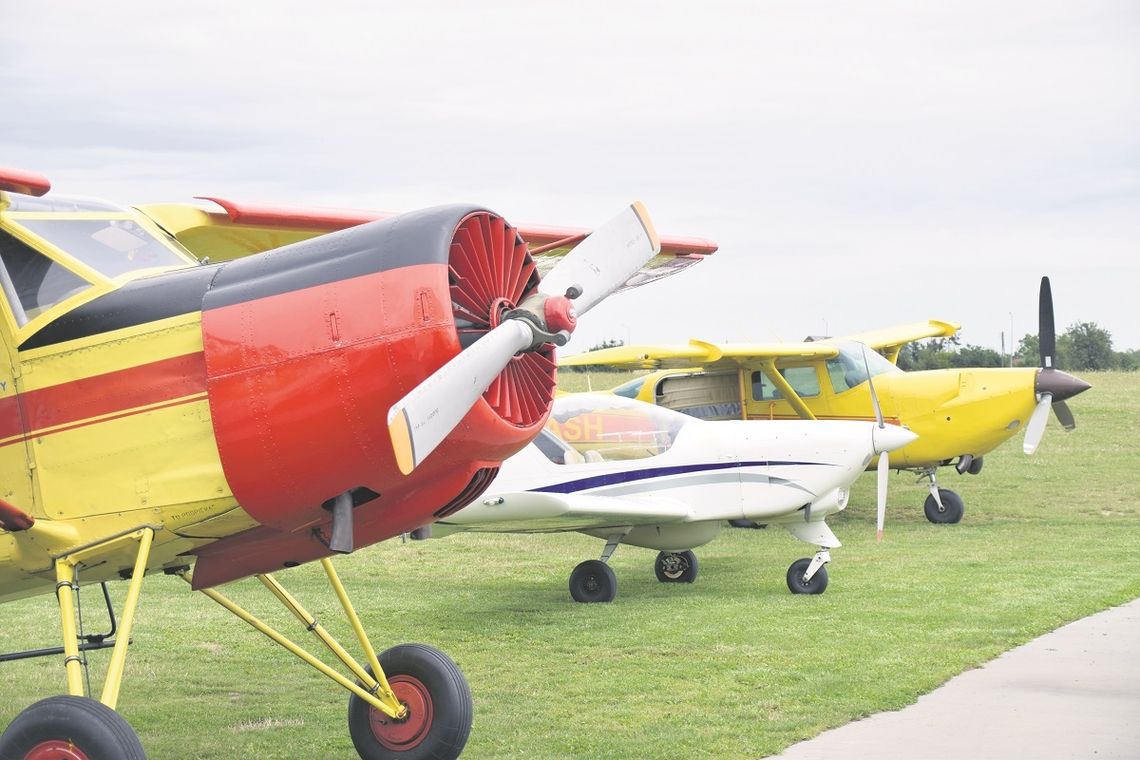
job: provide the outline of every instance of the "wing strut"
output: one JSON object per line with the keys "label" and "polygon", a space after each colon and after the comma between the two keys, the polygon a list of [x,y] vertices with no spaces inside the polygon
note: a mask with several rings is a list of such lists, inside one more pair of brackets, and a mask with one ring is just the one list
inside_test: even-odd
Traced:
{"label": "wing strut", "polygon": [[783,396],[802,419],[815,421],[815,417],[800,397],[776,368],[774,359],[769,359],[761,362],[761,367],[765,374],[780,391]]}

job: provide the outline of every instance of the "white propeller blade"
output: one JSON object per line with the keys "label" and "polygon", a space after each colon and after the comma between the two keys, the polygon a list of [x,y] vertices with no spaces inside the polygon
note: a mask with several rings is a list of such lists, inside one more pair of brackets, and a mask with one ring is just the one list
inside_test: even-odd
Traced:
{"label": "white propeller blade", "polygon": [[[392,406],[388,415],[388,424],[398,467],[405,474],[410,474],[451,432],[516,354],[552,336],[539,327],[544,323],[545,298],[540,297],[536,303],[538,314],[531,314],[537,324],[521,317],[509,318],[454,357]],[[660,250],[660,242],[643,204],[637,201],[619,215],[600,227],[581,243],[542,280],[538,289],[542,296],[562,298],[572,285],[580,295],[573,305],[578,314],[583,313],[622,285]],[[519,309],[530,309],[525,301]]]}
{"label": "white propeller blade", "polygon": [[460,421],[515,354],[528,347],[533,339],[532,327],[520,320],[508,319],[464,350],[417,386],[389,410],[388,423],[399,469],[408,475],[430,452],[434,450]]}
{"label": "white propeller blade", "polygon": [[638,201],[630,205],[625,211],[595,230],[577,246],[544,277],[538,288],[540,292],[550,296],[563,295],[572,287],[579,288],[582,294],[573,299],[575,310],[579,317],[623,284],[660,250],[660,240],[643,204]]}
{"label": "white propeller blade", "polygon": [[1040,443],[1044,432],[1051,406],[1052,394],[1044,393],[1040,397],[1027,426],[1023,446],[1024,454],[1033,454]]}
{"label": "white propeller blade", "polygon": [[884,528],[889,469],[889,455],[885,450],[879,457],[877,471],[877,541],[882,541]]}

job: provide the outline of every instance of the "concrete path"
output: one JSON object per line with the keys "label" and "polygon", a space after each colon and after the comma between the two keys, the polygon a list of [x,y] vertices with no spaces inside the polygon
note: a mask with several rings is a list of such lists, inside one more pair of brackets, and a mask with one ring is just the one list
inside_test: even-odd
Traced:
{"label": "concrete path", "polygon": [[777,757],[781,760],[836,760],[848,758],[871,758],[879,760],[1140,760],[1140,603],[1139,599],[1065,626],[1002,655],[979,668],[961,674],[903,710],[878,714],[829,731],[793,746]]}

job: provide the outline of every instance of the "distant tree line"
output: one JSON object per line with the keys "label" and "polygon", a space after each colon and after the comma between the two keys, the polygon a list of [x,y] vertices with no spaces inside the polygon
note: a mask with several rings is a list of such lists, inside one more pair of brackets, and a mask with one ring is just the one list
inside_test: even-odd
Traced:
{"label": "distant tree line", "polygon": [[[1072,325],[1062,334],[1057,336],[1057,368],[1076,371],[1087,370],[1140,370],[1140,350],[1114,351],[1110,332],[1091,322],[1079,322]],[[920,370],[953,367],[997,367],[1010,365],[1010,355],[1004,356],[991,349],[973,345],[961,345],[957,335],[944,339],[936,339],[908,344],[900,352],[897,365],[904,370]],[[1038,334],[1026,334],[1019,342],[1012,358],[1014,366],[1038,366],[1040,362]]]}

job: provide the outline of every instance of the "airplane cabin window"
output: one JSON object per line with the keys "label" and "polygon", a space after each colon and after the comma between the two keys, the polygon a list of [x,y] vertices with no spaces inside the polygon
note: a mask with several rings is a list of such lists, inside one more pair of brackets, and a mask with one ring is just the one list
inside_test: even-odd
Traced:
{"label": "airplane cabin window", "polygon": [[835,393],[842,393],[867,381],[869,368],[871,377],[883,374],[900,372],[897,366],[875,351],[860,344],[847,342],[839,344],[839,355],[826,361],[826,366],[829,378]]}
{"label": "airplane cabin window", "polygon": [[88,282],[6,232],[0,232],[0,257],[4,270],[2,279],[3,289],[16,317],[17,323],[21,325],[62,300],[91,286]]}
{"label": "airplane cabin window", "polygon": [[782,398],[779,392],[764,373],[760,371],[754,371],[751,378],[752,388],[752,398],[757,401],[764,400],[773,400]]}
{"label": "airplane cabin window", "polygon": [[802,367],[789,367],[779,371],[800,397],[809,397],[818,396],[820,392],[820,387],[818,375],[814,365]]}
{"label": "airplane cabin window", "polygon": [[155,267],[188,266],[190,262],[159,241],[140,225],[128,219],[25,219],[18,219],[18,223],[109,278],[135,270]]}
{"label": "airplane cabin window", "polygon": [[[812,397],[820,395],[820,387],[815,365],[800,367],[791,367],[779,370],[781,375],[800,397]],[[782,399],[783,397],[779,390],[762,371],[753,371],[752,376],[752,398],[757,401],[768,401]]]}

